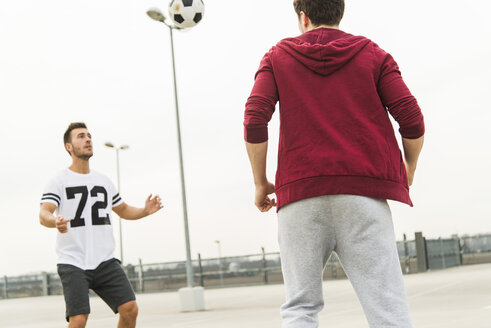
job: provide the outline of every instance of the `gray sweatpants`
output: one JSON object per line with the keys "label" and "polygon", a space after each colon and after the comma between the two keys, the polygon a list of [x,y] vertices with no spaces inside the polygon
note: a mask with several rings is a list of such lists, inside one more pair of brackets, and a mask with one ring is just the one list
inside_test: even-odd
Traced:
{"label": "gray sweatpants", "polygon": [[324,306],[322,291],[322,272],[332,251],[336,252],[356,292],[371,328],[412,328],[410,320],[406,295],[396,245],[390,209],[386,200],[353,195],[327,195],[302,200],[284,206],[278,211],[279,240],[282,268],[286,291],[286,301],[281,308],[281,315],[283,319],[283,328],[307,328],[318,327],[317,315]]}

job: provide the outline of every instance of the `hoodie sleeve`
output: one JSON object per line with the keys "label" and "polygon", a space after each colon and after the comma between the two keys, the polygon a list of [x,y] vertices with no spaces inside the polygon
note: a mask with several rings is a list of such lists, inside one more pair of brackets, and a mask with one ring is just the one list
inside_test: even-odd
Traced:
{"label": "hoodie sleeve", "polygon": [[255,82],[251,93],[246,103],[244,117],[244,137],[247,142],[252,143],[261,143],[268,140],[268,124],[275,110],[275,106],[278,100],[278,92],[272,68],[271,57],[273,49],[271,49],[263,58],[257,71],[255,77]]}
{"label": "hoodie sleeve", "polygon": [[380,71],[377,87],[380,98],[383,104],[388,110],[391,115],[398,123],[400,127],[399,131],[403,138],[414,139],[424,136],[425,130],[424,119],[419,106],[415,98],[411,93],[403,80],[397,64],[391,55],[376,46],[375,51],[381,60]]}

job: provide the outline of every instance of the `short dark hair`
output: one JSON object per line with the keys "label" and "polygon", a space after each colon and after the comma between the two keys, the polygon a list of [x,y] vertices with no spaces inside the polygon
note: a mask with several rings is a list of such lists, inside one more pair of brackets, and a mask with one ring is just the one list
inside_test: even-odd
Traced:
{"label": "short dark hair", "polygon": [[66,143],[70,143],[71,141],[71,131],[75,129],[82,128],[87,128],[86,124],[82,122],[72,122],[74,123],[70,123],[70,124],[65,132],[63,136],[64,145],[66,145]]}
{"label": "short dark hair", "polygon": [[294,8],[298,16],[300,17],[300,13],[303,11],[310,20],[314,26],[324,25],[333,26],[338,26],[343,16],[344,12],[345,5],[344,0],[294,0]]}

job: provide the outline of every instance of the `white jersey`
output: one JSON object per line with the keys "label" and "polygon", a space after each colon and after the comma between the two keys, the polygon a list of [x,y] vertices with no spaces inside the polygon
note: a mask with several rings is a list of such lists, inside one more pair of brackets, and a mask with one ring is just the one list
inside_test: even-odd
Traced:
{"label": "white jersey", "polygon": [[115,242],[113,233],[111,216],[112,208],[122,204],[122,200],[117,190],[109,178],[92,170],[87,174],[79,174],[67,168],[54,177],[47,186],[42,196],[41,203],[51,203],[57,205],[57,214],[71,220],[67,225],[68,233],[57,232],[57,240],[56,247],[59,264],[70,264],[85,270],[95,269],[102,262],[114,258]]}

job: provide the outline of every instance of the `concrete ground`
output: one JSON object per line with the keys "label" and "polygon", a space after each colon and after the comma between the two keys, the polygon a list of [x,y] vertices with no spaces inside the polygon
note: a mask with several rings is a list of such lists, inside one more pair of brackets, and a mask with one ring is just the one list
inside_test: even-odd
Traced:
{"label": "concrete ground", "polygon": [[[406,287],[415,328],[468,328],[491,328],[491,264],[479,264],[405,276]],[[279,307],[283,301],[283,285],[260,286],[205,290],[206,311],[190,313],[180,313],[178,293],[137,294],[140,311],[137,327],[145,328],[168,327],[233,328],[237,327],[260,328],[280,327]],[[64,320],[64,303],[62,295],[47,297],[25,298],[0,301],[0,328],[47,328],[66,327]],[[320,314],[320,327],[347,328],[368,327],[360,305],[348,280],[324,281],[325,308]],[[116,327],[117,318],[99,298],[93,297],[91,301],[92,312],[89,318],[87,328],[101,328]]]}

